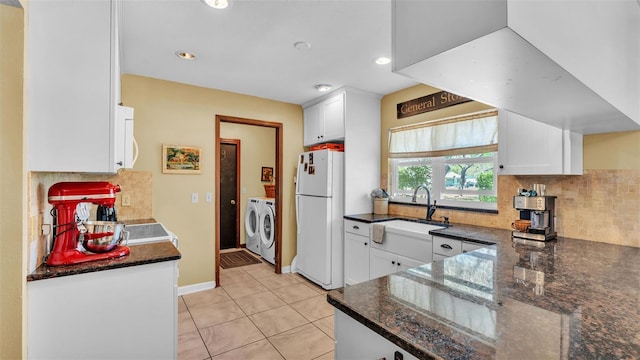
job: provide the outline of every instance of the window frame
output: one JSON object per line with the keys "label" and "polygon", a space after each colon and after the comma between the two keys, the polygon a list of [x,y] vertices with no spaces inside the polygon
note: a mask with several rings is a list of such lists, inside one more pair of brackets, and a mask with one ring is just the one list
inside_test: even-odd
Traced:
{"label": "window frame", "polygon": [[[439,206],[485,210],[497,210],[497,198],[498,176],[496,169],[498,165],[497,151],[490,157],[464,158],[448,159],[444,156],[425,158],[389,158],[390,170],[389,185],[390,201],[396,203],[426,205],[426,192],[419,190],[417,200],[414,204],[410,198],[413,194],[413,190],[399,190],[396,188],[398,181],[398,167],[412,161],[412,166],[431,165],[431,181],[427,184],[430,190],[432,203],[435,199]],[[464,163],[480,163],[484,164],[489,163],[493,164],[493,190],[476,190],[454,189],[446,189],[445,180],[445,169],[447,164]],[[484,195],[496,197],[496,202],[487,202],[460,200],[442,199],[443,194],[471,195],[476,196]],[[408,195],[403,197],[398,197],[394,194]]]}

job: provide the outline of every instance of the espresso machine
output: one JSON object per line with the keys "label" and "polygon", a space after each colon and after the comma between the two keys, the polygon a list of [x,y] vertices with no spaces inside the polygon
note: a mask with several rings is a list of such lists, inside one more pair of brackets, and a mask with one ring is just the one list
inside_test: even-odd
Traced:
{"label": "espresso machine", "polygon": [[556,238],[557,234],[555,226],[555,202],[556,196],[523,196],[519,195],[513,197],[513,207],[519,211],[521,220],[530,220],[532,224],[523,231],[512,230],[512,237],[539,241],[548,241]]}
{"label": "espresso machine", "polygon": [[[87,203],[95,204],[103,208],[113,208],[116,201],[116,193],[121,191],[120,186],[105,182],[59,182],[50,187],[48,191],[48,202],[53,205],[52,213],[54,225],[53,242],[52,248],[46,260],[47,265],[54,266],[74,264],[121,257],[130,254],[130,249],[126,246],[119,246],[122,226],[121,223],[110,222],[105,225],[102,221],[99,227],[87,220]],[[87,241],[96,240],[110,239],[111,243],[107,246],[90,246]],[[86,231],[89,229],[102,229],[96,232]],[[83,248],[79,247],[79,243],[87,245]]]}

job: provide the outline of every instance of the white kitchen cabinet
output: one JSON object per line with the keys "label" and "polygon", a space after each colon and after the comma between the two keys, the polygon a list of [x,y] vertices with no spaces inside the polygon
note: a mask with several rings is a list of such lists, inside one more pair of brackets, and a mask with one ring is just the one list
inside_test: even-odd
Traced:
{"label": "white kitchen cabinet", "polygon": [[423,265],[427,262],[388,252],[375,248],[371,248],[370,251],[370,271],[369,269],[370,278],[373,279],[415,267]]}
{"label": "white kitchen cabinet", "polygon": [[567,130],[563,130],[505,110],[500,110],[498,118],[499,129],[498,134],[498,141],[499,145],[498,152],[498,175],[581,175],[583,171],[582,161],[583,143],[582,135]]}
{"label": "white kitchen cabinet", "polygon": [[371,248],[370,251],[370,269],[369,273],[371,279],[373,279],[388,275],[399,271],[396,263],[397,259],[397,255],[395,254],[380,250],[381,249]]}
{"label": "white kitchen cabinet", "polygon": [[[309,146],[320,142],[328,142],[333,140],[344,141],[345,150],[344,179],[345,190],[344,194],[345,214],[354,214],[371,213],[373,209],[373,202],[369,194],[374,189],[380,187],[380,95],[375,94],[351,88],[345,87],[304,104],[304,145]],[[323,136],[322,141],[318,139],[319,134]]]}
{"label": "white kitchen cabinet", "polygon": [[28,306],[27,325],[27,359],[114,359],[120,358],[155,359],[177,359],[177,270],[177,260],[156,263],[27,282]]}
{"label": "white kitchen cabinet", "polygon": [[417,360],[417,358],[347,315],[336,308],[334,317],[335,337],[335,359],[384,359],[391,360],[401,358],[405,360]]}
{"label": "white kitchen cabinet", "polygon": [[453,239],[442,237],[437,236],[433,236],[433,250],[434,256],[439,255],[446,257],[454,256],[462,253],[462,241],[460,240]]}
{"label": "white kitchen cabinet", "polygon": [[343,141],[345,137],[345,96],[344,92],[338,92],[325,100],[304,109],[304,145],[309,146],[315,144],[333,141]]}
{"label": "white kitchen cabinet", "polygon": [[31,171],[114,173],[128,162],[123,159],[125,145],[131,148],[132,137],[122,140],[121,124],[117,122],[119,111],[117,106],[120,101],[120,77],[118,45],[118,18],[119,0],[93,0],[89,1],[30,1],[27,23],[26,97],[27,113],[27,169]]}
{"label": "white kitchen cabinet", "polygon": [[351,285],[369,280],[369,254],[370,232],[370,224],[351,220],[345,220],[344,229],[345,227],[345,241],[344,245],[345,257],[345,262],[344,266],[345,272],[345,285]]}

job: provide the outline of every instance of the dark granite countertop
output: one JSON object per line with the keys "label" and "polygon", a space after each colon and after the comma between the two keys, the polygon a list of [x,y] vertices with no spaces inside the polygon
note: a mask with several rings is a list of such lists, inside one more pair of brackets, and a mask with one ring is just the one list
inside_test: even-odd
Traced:
{"label": "dark granite countertop", "polygon": [[454,224],[447,229],[432,231],[436,235],[443,235],[464,240],[469,238],[495,243],[491,246],[362,283],[329,292],[327,296],[329,303],[371,329],[419,358],[472,359],[621,359],[640,358],[640,248],[629,247],[560,237],[550,242],[513,241],[508,230]]}
{"label": "dark granite countertop", "polygon": [[27,281],[33,281],[73,275],[121,268],[174,260],[179,260],[181,255],[177,248],[170,242],[156,242],[154,243],[135,245],[130,246],[130,254],[120,258],[88,262],[79,264],[60,266],[47,266],[45,263],[40,266],[32,273],[27,276]]}

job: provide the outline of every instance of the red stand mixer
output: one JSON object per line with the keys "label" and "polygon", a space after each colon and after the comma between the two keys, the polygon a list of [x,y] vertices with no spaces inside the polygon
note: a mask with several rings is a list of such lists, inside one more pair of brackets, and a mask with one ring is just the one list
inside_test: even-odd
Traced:
{"label": "red stand mixer", "polygon": [[[101,232],[85,232],[86,228],[83,224],[85,219],[80,220],[77,213],[78,203],[90,203],[113,209],[116,199],[116,193],[121,191],[120,186],[105,182],[60,182],[51,186],[48,192],[48,202],[53,205],[54,225],[54,242],[53,247],[46,261],[47,265],[54,266],[74,264],[121,257],[130,254],[130,249],[126,246],[115,245],[108,247],[96,247],[95,252],[82,251],[78,249],[79,239],[97,239],[115,236],[113,231]],[[111,226],[105,228],[111,230]],[[119,224],[114,222],[110,224]]]}

